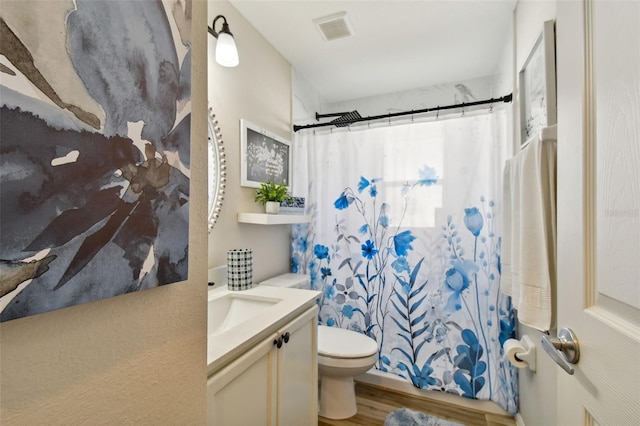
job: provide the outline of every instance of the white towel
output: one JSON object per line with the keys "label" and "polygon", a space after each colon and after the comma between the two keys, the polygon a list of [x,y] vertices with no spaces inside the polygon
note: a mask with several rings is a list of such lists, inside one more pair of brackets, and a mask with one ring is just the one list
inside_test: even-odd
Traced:
{"label": "white towel", "polygon": [[539,136],[530,141],[526,147],[506,162],[503,177],[503,192],[504,214],[502,257],[502,289],[506,294],[511,296],[519,321],[524,324],[542,331],[547,331],[554,326],[554,310],[556,250],[556,138],[542,140]]}

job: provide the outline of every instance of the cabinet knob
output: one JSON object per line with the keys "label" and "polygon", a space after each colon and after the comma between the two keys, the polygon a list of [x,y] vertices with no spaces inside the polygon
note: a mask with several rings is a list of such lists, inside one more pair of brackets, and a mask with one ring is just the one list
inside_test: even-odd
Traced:
{"label": "cabinet knob", "polygon": [[283,337],[284,339],[284,343],[288,343],[290,338],[290,333],[288,332],[286,332]]}
{"label": "cabinet knob", "polygon": [[283,342],[283,338],[281,335],[278,339],[274,340],[274,344],[278,349],[282,347]]}

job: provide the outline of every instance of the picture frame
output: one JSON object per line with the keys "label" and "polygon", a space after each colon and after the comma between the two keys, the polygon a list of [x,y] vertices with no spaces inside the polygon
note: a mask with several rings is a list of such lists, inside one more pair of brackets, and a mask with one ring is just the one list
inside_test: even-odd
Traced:
{"label": "picture frame", "polygon": [[290,187],[292,175],[292,143],[269,132],[244,119],[241,119],[241,186],[259,188],[261,183],[270,181]]}
{"label": "picture frame", "polygon": [[520,130],[520,145],[523,146],[543,128],[557,123],[556,94],[555,36],[554,21],[549,20],[544,22],[542,30],[536,39],[524,63],[520,69],[518,78],[519,86]]}

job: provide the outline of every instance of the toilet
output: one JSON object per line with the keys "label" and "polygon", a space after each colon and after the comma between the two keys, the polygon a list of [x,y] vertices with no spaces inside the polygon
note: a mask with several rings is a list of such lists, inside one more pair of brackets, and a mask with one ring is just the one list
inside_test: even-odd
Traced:
{"label": "toilet", "polygon": [[[376,341],[361,333],[344,329],[319,325],[317,331],[318,345],[319,405],[319,415],[331,419],[343,419],[351,417],[357,413],[356,397],[353,377],[364,373],[374,366],[378,356],[378,346]],[[278,276],[262,282],[261,285],[268,285],[292,288],[310,289],[310,278],[306,275],[290,273]]]}

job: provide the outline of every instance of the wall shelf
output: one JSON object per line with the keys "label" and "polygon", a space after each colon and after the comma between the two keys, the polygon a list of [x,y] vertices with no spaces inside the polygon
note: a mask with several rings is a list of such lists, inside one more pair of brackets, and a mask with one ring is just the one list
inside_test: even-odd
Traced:
{"label": "wall shelf", "polygon": [[289,224],[306,223],[310,222],[310,216],[308,215],[275,214],[257,213],[238,213],[238,222],[243,223],[266,225],[278,225]]}

